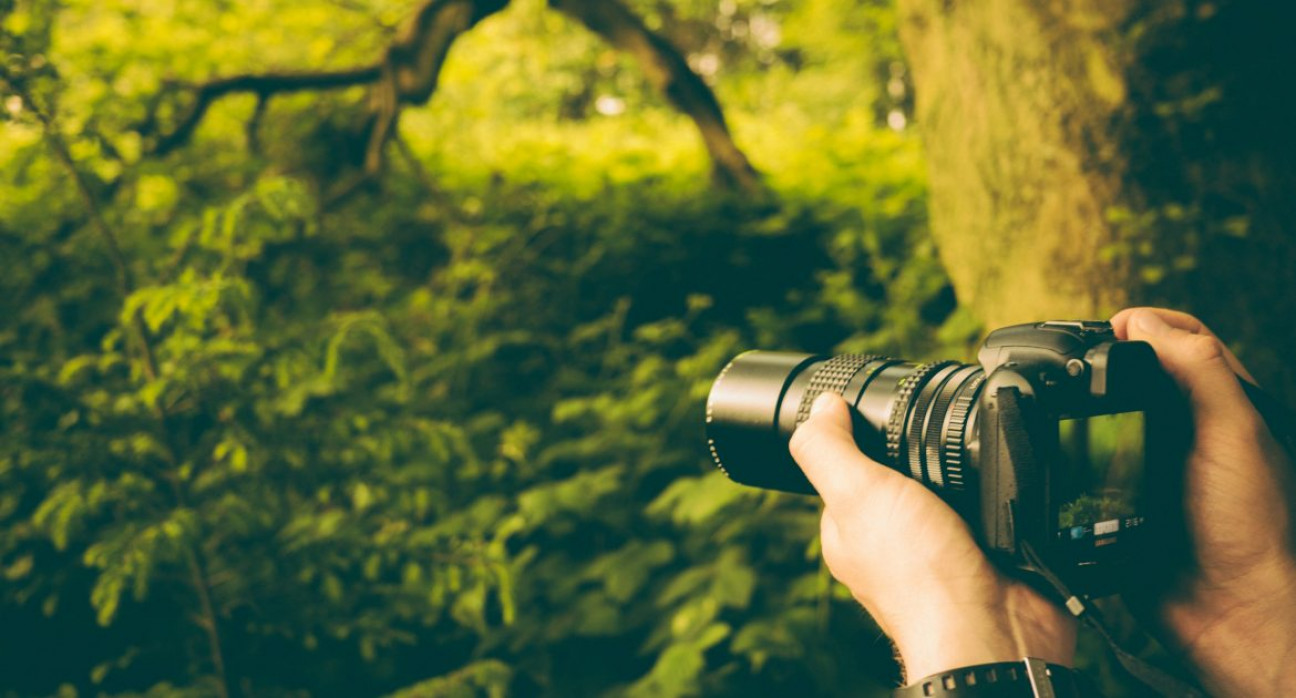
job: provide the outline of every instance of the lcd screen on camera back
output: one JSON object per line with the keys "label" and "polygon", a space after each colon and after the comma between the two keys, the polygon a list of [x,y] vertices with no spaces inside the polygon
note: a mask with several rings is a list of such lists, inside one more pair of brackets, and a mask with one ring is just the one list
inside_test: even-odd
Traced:
{"label": "lcd screen on camera back", "polygon": [[1060,479],[1058,492],[1057,523],[1059,538],[1087,547],[1091,545],[1098,547],[1115,542],[1122,532],[1141,527],[1145,522],[1140,505],[1143,483],[1145,427],[1143,412],[1127,412],[1059,422],[1059,451],[1065,461],[1055,472]]}

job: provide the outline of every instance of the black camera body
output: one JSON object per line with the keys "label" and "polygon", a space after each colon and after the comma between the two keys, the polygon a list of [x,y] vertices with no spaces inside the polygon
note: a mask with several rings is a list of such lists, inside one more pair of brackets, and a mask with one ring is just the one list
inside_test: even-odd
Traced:
{"label": "black camera body", "polygon": [[989,334],[978,354],[978,366],[949,361],[918,364],[879,356],[827,356],[750,351],[734,359],[715,380],[707,405],[707,435],[714,462],[736,482],[803,494],[815,492],[788,453],[786,443],[820,392],[839,392],[853,409],[856,441],[866,455],[927,485],[969,521],[986,551],[1004,563],[1031,571],[1042,561],[1074,590],[1091,595],[1107,594],[1167,550],[1167,529],[1176,523],[1176,480],[1190,436],[1182,399],[1148,343],[1118,340],[1106,322],[1051,321],[1006,327]]}

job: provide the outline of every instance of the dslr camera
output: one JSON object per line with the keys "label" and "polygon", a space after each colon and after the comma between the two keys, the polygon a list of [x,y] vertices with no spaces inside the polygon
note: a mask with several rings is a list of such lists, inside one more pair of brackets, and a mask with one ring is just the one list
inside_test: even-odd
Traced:
{"label": "dslr camera", "polygon": [[855,441],[865,455],[929,487],[968,521],[986,552],[1002,564],[1029,572],[1050,570],[1076,592],[1095,597],[1114,592],[1143,566],[1169,553],[1167,531],[1177,523],[1181,490],[1175,485],[1190,438],[1185,404],[1148,343],[1117,340],[1108,322],[1050,321],[1005,327],[989,334],[973,365],[952,361],[920,363],[872,355],[829,356],[749,350],[731,361],[713,382],[706,408],[707,435],[712,459],[734,482],[806,495],[816,492],[788,453],[788,441],[821,392],[839,393],[852,409]]}

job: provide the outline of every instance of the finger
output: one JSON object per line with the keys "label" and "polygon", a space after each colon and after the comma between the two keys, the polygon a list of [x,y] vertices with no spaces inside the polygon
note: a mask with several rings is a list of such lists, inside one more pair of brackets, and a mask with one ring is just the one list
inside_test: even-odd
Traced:
{"label": "finger", "polygon": [[[1166,324],[1193,334],[1204,335],[1218,340],[1217,336],[1203,323],[1197,318],[1189,314],[1168,309],[1140,307],[1124,309],[1111,318],[1110,322],[1119,339],[1129,339],[1129,325],[1131,317],[1136,313],[1151,312],[1160,317]],[[1224,358],[1234,373],[1241,376],[1255,385],[1255,380],[1233,353],[1221,341],[1224,351]]]}
{"label": "finger", "polygon": [[895,487],[905,481],[904,477],[864,455],[855,443],[849,409],[838,395],[825,393],[817,398],[813,405],[810,418],[798,427],[793,435],[789,448],[793,457],[819,493],[828,508],[848,511],[861,506],[865,498],[876,495],[881,490]]}
{"label": "finger", "polygon": [[1228,361],[1231,355],[1221,341],[1193,319],[1204,332],[1196,332],[1167,322],[1163,312],[1155,309],[1139,308],[1128,312],[1124,326],[1129,339],[1148,342],[1154,349],[1163,366],[1189,398],[1198,425],[1233,425],[1238,417],[1251,415],[1254,411],[1239,382],[1233,365]]}
{"label": "finger", "polygon": [[1134,307],[1121,310],[1111,318],[1110,323],[1123,340],[1130,319],[1135,313],[1148,312],[1154,313],[1171,326],[1196,334],[1214,335],[1198,318],[1187,313],[1170,309],[1150,307]]}

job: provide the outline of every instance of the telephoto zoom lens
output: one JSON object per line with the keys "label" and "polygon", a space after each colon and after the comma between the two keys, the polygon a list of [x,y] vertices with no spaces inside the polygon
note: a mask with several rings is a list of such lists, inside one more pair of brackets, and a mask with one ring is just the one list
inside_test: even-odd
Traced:
{"label": "telephoto zoom lens", "polygon": [[808,418],[812,403],[822,393],[838,393],[852,409],[855,441],[866,455],[950,497],[968,488],[969,449],[976,446],[976,401],[985,377],[981,367],[950,361],[915,363],[872,355],[840,355],[832,357],[782,352],[749,351],[735,358],[720,372],[709,394],[706,411],[708,443],[716,465],[734,481],[751,486],[812,495],[816,491],[789,454],[788,444],[793,431]]}

